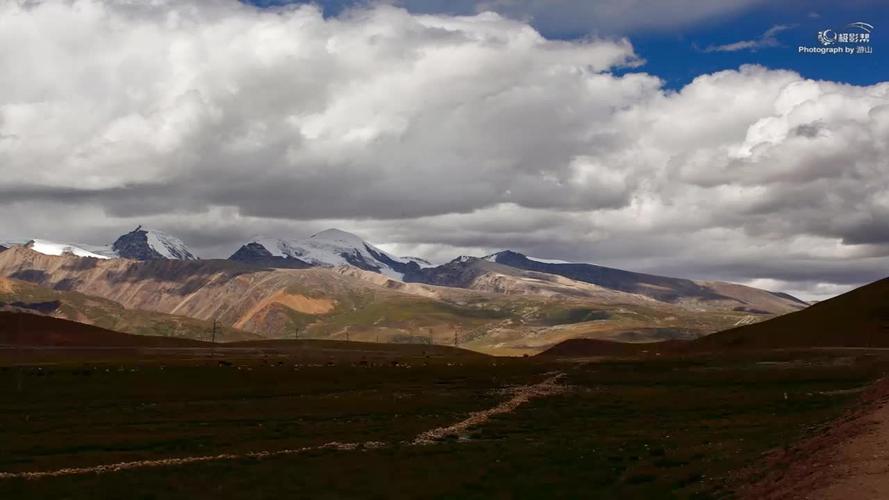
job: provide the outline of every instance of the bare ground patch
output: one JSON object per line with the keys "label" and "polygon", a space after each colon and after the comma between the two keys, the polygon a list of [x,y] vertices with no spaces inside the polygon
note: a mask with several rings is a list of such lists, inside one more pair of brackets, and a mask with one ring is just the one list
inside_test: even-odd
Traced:
{"label": "bare ground patch", "polygon": [[[882,379],[863,391],[861,403],[817,434],[790,447],[774,451],[765,457],[766,471],[762,478],[739,490],[739,498],[776,500],[783,499],[828,499],[832,500],[859,499],[889,499],[889,413],[889,380]],[[826,391],[824,395],[851,391]]]}

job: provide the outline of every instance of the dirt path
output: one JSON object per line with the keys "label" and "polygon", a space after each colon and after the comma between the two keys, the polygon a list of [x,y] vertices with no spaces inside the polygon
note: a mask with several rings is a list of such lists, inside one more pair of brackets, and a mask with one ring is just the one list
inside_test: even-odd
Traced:
{"label": "dirt path", "polygon": [[493,416],[514,412],[518,407],[532,399],[556,394],[564,391],[565,387],[557,383],[565,374],[557,373],[538,384],[529,386],[522,386],[512,390],[513,397],[492,408],[473,413],[466,419],[451,425],[437,428],[426,431],[417,436],[411,444],[418,445],[433,444],[437,441],[449,436],[463,436],[471,428],[484,424]]}
{"label": "dirt path", "polygon": [[[84,467],[73,467],[47,471],[0,473],[0,479],[27,479],[32,480],[53,477],[94,474],[103,474],[138,469],[177,466],[207,462],[253,459],[259,460],[268,458],[301,454],[313,451],[326,450],[352,451],[374,449],[389,446],[388,443],[372,441],[357,443],[330,442],[321,445],[279,450],[265,450],[242,453],[225,453],[221,454],[123,462]],[[414,440],[403,444],[411,446],[434,444],[445,437],[462,435],[471,428],[486,423],[492,416],[510,413],[531,399],[558,394],[565,390],[565,386],[557,383],[565,374],[557,372],[538,384],[513,388],[508,391],[513,397],[492,408],[473,413],[467,418],[449,426],[432,429],[419,434]]]}
{"label": "dirt path", "polygon": [[866,392],[861,405],[835,423],[828,429],[788,450],[775,454],[768,459],[771,472],[762,480],[743,491],[740,497],[760,500],[797,499],[851,500],[889,499],[889,381],[884,380],[877,383]]}
{"label": "dirt path", "polygon": [[331,442],[320,445],[293,449],[269,450],[236,454],[223,454],[185,457],[125,462],[86,467],[66,468],[48,471],[13,473],[0,473],[0,479],[22,478],[27,479],[38,479],[50,477],[91,474],[102,474],[127,470],[184,465],[205,462],[247,459],[260,459],[298,454],[325,449],[334,450],[349,450],[381,448],[385,443],[378,442],[350,443]]}

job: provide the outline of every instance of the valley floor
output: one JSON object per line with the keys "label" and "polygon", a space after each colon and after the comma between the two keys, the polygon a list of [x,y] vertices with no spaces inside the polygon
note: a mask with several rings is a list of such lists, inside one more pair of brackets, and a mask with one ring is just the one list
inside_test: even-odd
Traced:
{"label": "valley floor", "polygon": [[493,358],[424,352],[421,347],[389,353],[334,355],[336,345],[325,344],[323,354],[311,356],[290,351],[141,353],[69,353],[65,356],[21,351],[0,358],[0,495],[4,498],[456,498],[713,498],[731,494],[764,471],[747,469],[770,451],[822,431],[861,397],[861,389],[883,374],[889,359],[866,352],[747,355],[736,357],[572,362]]}

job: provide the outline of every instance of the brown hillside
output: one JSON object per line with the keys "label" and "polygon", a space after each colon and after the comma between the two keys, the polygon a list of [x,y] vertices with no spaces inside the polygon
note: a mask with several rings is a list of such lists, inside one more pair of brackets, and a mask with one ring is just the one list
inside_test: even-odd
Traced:
{"label": "brown hillside", "polygon": [[[184,338],[207,341],[211,339],[212,322],[188,317],[143,310],[129,309],[114,301],[77,292],[54,289],[23,281],[0,278],[0,311],[36,314],[88,324],[108,330],[129,334]],[[232,341],[258,339],[258,335],[224,326],[217,325],[216,341]]]}
{"label": "brown hillside", "polygon": [[195,347],[207,346],[206,343],[185,339],[132,335],[108,330],[93,326],[66,320],[17,312],[0,312],[0,345],[55,347]]}
{"label": "brown hillside", "polygon": [[695,349],[718,350],[744,348],[758,349],[808,347],[889,347],[889,278],[867,285],[831,299],[821,302],[801,311],[782,316],[760,323],[718,332],[699,339],[693,342]]}
{"label": "brown hillside", "polygon": [[889,277],[820,303],[801,311],[774,318],[763,322],[722,331],[691,341],[677,341],[643,344],[623,344],[590,339],[575,339],[564,341],[543,352],[540,356],[575,357],[637,355],[644,351],[679,352],[722,352],[738,350],[811,348],[816,347],[889,348]]}
{"label": "brown hillside", "polygon": [[646,343],[632,343],[618,342],[594,339],[568,339],[537,355],[541,357],[574,358],[626,356],[633,356],[669,352],[680,348],[689,343],[681,341],[670,341]]}

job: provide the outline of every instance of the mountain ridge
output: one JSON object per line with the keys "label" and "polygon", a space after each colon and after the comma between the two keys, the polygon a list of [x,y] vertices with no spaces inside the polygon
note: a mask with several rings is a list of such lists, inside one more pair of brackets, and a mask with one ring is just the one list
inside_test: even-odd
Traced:
{"label": "mountain ridge", "polygon": [[715,281],[698,281],[636,272],[584,263],[557,262],[537,260],[515,251],[507,250],[484,257],[489,261],[519,269],[557,275],[615,290],[644,295],[660,301],[675,303],[685,300],[692,300],[701,305],[723,300],[737,301],[738,307],[775,313],[775,307],[785,312],[808,306],[806,302],[786,293],[769,291],[734,283]]}

